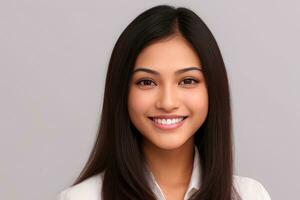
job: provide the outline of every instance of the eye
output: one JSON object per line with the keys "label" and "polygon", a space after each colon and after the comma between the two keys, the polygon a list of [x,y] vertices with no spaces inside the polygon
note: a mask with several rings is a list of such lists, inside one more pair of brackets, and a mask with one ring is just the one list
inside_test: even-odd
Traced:
{"label": "eye", "polygon": [[146,79],[142,80],[141,80],[137,82],[136,81],[136,85],[143,86],[151,86],[151,83],[154,83],[154,85],[156,85],[152,80]]}
{"label": "eye", "polygon": [[199,83],[199,81],[191,78],[187,78],[181,81],[185,84],[183,85],[194,85],[198,83]]}

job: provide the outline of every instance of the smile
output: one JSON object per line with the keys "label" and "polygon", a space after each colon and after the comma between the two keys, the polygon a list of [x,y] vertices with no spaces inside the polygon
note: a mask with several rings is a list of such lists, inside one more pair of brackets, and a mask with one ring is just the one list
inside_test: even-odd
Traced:
{"label": "smile", "polygon": [[175,129],[181,126],[184,122],[187,117],[188,116],[183,116],[181,117],[168,118],[158,117],[149,117],[149,118],[152,122],[153,125],[158,128],[164,130],[168,130]]}

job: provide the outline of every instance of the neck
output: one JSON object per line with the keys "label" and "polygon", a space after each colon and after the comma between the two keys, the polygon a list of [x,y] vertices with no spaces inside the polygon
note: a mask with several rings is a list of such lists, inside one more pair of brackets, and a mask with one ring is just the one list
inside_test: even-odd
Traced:
{"label": "neck", "polygon": [[177,187],[187,186],[189,183],[193,168],[194,152],[194,141],[193,136],[184,144],[178,148],[174,149],[162,149],[146,141],[144,141],[143,145],[143,149],[146,160],[149,167],[159,185],[163,185],[167,187]]}

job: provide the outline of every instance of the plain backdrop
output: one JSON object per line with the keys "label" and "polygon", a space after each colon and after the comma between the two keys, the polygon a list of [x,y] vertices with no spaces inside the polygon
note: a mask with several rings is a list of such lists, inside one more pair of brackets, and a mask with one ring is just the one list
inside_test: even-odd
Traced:
{"label": "plain backdrop", "polygon": [[254,178],[263,184],[271,196],[272,200],[297,199],[300,188],[299,178],[300,160],[300,139],[298,126],[300,122],[300,85],[300,63],[299,59],[300,33],[300,3],[296,0],[255,0],[247,1],[233,0],[219,1],[215,0],[175,1],[144,1],[56,0],[0,0],[0,7],[0,144],[0,199],[15,200],[48,200],[55,199],[58,193],[69,186],[75,179],[85,164],[95,139],[101,111],[105,76],[112,48],[120,34],[135,17],[145,10],[155,5],[166,4],[190,8],[204,20],[216,38],[224,58],[230,82],[232,100],[235,152],[235,174]]}

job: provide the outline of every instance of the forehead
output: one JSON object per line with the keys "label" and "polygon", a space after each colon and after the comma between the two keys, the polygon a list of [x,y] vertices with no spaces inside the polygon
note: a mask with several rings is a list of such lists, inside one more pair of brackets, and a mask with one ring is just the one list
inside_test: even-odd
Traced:
{"label": "forehead", "polygon": [[176,70],[188,66],[201,66],[200,60],[196,52],[193,48],[191,44],[183,37],[179,35],[177,35],[170,38],[163,40],[158,41],[148,46],[141,51],[136,60],[134,68],[141,67],[147,67],[153,69],[155,69],[159,71],[165,69],[172,70]]}

